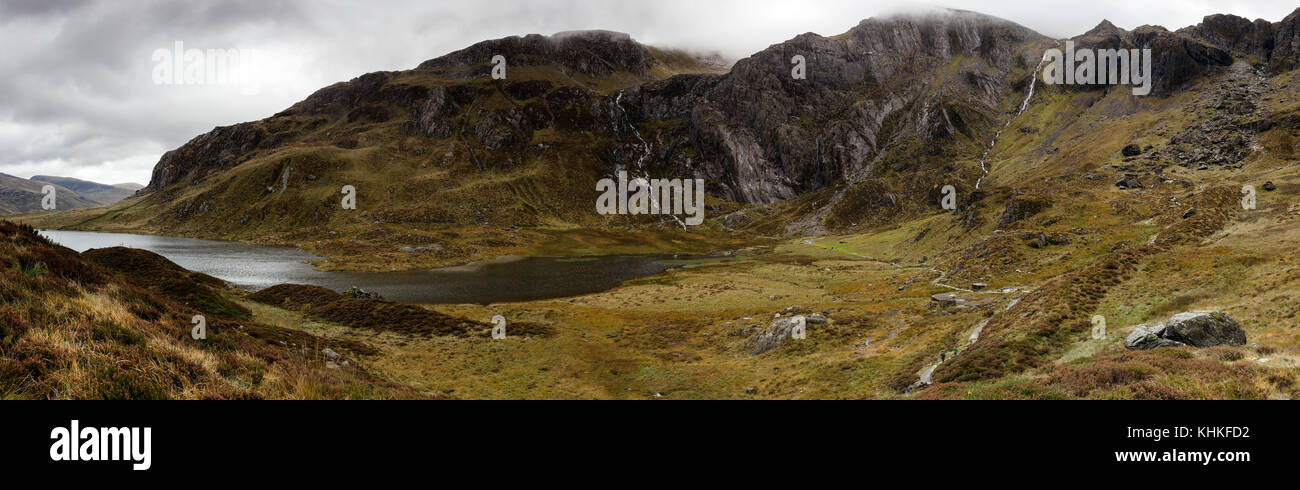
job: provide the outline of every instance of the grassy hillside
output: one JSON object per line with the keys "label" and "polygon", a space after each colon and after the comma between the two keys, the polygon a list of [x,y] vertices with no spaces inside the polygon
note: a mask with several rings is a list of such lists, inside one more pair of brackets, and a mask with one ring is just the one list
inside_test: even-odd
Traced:
{"label": "grassy hillside", "polygon": [[[14,217],[39,227],[163,234],[296,245],[328,258],[321,267],[385,270],[456,264],[489,257],[566,248],[561,243],[608,241],[603,228],[661,224],[666,218],[604,218],[593,213],[596,180],[612,174],[615,160],[626,160],[633,149],[610,132],[608,93],[682,73],[712,73],[724,68],[679,52],[647,47],[648,69],[643,73],[616,72],[597,78],[552,64],[511,66],[508,80],[491,80],[487,63],[371,75],[329,88],[282,113],[235,129],[262,138],[256,148],[241,156],[237,166],[105,208]],[[630,251],[704,250],[737,240],[712,231],[656,228]],[[414,125],[422,106],[415,94],[446,93],[446,125],[423,135]],[[334,98],[346,97],[374,75],[383,77],[382,84],[350,109],[335,113]],[[356,210],[342,209],[343,186],[357,189]],[[526,120],[544,115],[549,122],[536,130]]]}
{"label": "grassy hillside", "polygon": [[[331,347],[352,356],[351,344],[250,321],[250,312],[229,300],[224,283],[195,275],[145,251],[103,250],[84,257],[71,250],[52,244],[29,228],[0,221],[0,399],[123,399],[206,398],[229,399],[266,398],[422,398],[419,394],[403,386],[383,381],[355,367],[327,367],[320,349]],[[191,318],[200,311],[207,315],[208,339],[191,339]],[[122,275],[122,271],[150,272]]]}

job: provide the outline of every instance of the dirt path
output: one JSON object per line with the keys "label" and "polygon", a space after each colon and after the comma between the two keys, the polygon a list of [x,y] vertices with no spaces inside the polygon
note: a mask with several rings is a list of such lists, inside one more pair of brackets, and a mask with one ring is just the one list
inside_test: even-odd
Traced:
{"label": "dirt path", "polygon": [[946,278],[946,271],[942,271],[938,269],[931,268],[931,270],[940,274],[940,276],[932,281],[931,280],[931,284],[937,286],[947,288],[953,290],[965,292],[974,293],[975,291],[945,284],[939,282]]}
{"label": "dirt path", "polygon": [[[929,366],[921,373],[919,381],[915,385],[907,391],[911,391],[932,384],[932,377],[933,373],[944,361]],[[978,341],[983,330],[987,326],[991,319],[987,318],[979,322],[974,328],[968,340],[966,347],[973,345]],[[1007,306],[1002,311],[1008,310],[1020,301],[1020,297],[1009,299]]]}

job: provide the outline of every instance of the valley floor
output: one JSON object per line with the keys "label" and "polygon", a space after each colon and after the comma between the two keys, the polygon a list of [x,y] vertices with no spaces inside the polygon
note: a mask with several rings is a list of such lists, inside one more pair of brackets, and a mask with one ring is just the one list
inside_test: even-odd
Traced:
{"label": "valley floor", "polygon": [[[257,321],[373,347],[369,354],[346,353],[368,372],[429,395],[456,398],[638,399],[1015,398],[1295,398],[1300,332],[1296,327],[1296,239],[1300,234],[1295,208],[1269,210],[1236,222],[1202,241],[1149,255],[1126,277],[1104,291],[1086,316],[1105,315],[1110,326],[1102,340],[1090,339],[1087,332],[1065,336],[1028,369],[985,379],[940,383],[914,393],[905,392],[944,356],[950,365],[989,337],[975,332],[1034,292],[1108,253],[1120,237],[1136,243],[1157,238],[1154,229],[1135,236],[1080,235],[1074,243],[1056,250],[1033,249],[1018,241],[1014,246],[1036,255],[1022,261],[1029,265],[992,278],[977,292],[966,273],[953,277],[918,259],[899,257],[893,262],[872,258],[884,250],[901,249],[889,233],[793,240],[740,261],[673,270],[654,277],[631,281],[611,291],[574,298],[485,306],[432,306],[439,312],[485,322],[498,313],[513,321],[552,325],[555,335],[544,338],[510,335],[507,339],[430,337],[360,331],[246,300]],[[1249,336],[1248,346],[1126,352],[1122,341],[1137,323],[1163,320],[1174,313],[1199,309],[1221,309],[1243,324]],[[792,340],[761,356],[752,354],[746,342],[778,317],[824,313],[829,323],[808,325],[808,340]],[[940,305],[931,297],[942,293],[956,293],[959,304]],[[1044,312],[1011,310],[1026,317]]]}

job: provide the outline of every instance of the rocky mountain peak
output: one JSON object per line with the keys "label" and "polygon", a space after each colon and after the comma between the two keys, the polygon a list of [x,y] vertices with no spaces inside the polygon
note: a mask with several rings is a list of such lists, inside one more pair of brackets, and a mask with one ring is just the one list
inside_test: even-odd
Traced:
{"label": "rocky mountain peak", "polygon": [[1274,24],[1261,20],[1253,22],[1245,18],[1229,14],[1215,14],[1204,17],[1200,24],[1176,31],[1230,52],[1247,57],[1253,57],[1261,62],[1269,59],[1274,48],[1275,42]]}
{"label": "rocky mountain peak", "polygon": [[[659,120],[690,118],[692,140],[707,163],[699,172],[718,184],[717,192],[731,200],[766,204],[825,187],[843,179],[858,180],[872,173],[877,155],[885,148],[915,138],[939,148],[968,137],[995,117],[1013,69],[1029,70],[1040,55],[1027,47],[1034,43],[1048,44],[1049,38],[1007,20],[967,11],[945,9],[894,14],[864,20],[843,34],[827,38],[810,32],[770,47],[736,63],[731,72],[720,79],[693,85],[703,93],[691,104],[672,104],[659,100],[630,97],[630,103],[645,102],[654,107],[676,105],[689,113],[645,110]],[[796,79],[790,75],[793,57],[801,55],[807,64],[807,79]]]}
{"label": "rocky mountain peak", "polygon": [[417,70],[451,69],[472,69],[466,76],[478,76],[480,71],[490,70],[489,62],[495,56],[505,56],[509,67],[558,65],[569,71],[597,78],[605,78],[617,72],[625,72],[643,76],[655,61],[647,48],[633,39],[628,34],[602,30],[562,31],[550,36],[530,34],[480,42],[467,48],[420,64]]}
{"label": "rocky mountain peak", "polygon": [[1271,68],[1275,71],[1283,71],[1293,69],[1300,65],[1300,14],[1300,8],[1298,8],[1277,24],[1272,26],[1274,31],[1274,46],[1269,58]]}
{"label": "rocky mountain peak", "polygon": [[1129,32],[1116,26],[1108,20],[1103,19],[1096,27],[1084,33],[1081,37],[1108,36],[1114,35],[1121,36]]}
{"label": "rocky mountain peak", "polygon": [[1097,48],[1118,48],[1127,46],[1132,44],[1131,39],[1130,32],[1116,26],[1108,20],[1104,20],[1092,29],[1072,39],[1082,47]]}

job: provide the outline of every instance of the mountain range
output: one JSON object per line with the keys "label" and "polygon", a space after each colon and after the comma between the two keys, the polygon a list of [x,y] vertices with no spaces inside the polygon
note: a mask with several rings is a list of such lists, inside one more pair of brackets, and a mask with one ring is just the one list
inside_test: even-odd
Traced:
{"label": "mountain range", "polygon": [[[591,183],[623,167],[648,176],[705,178],[717,229],[747,229],[761,234],[808,235],[882,225],[933,211],[939,187],[953,185],[964,195],[977,195],[987,167],[978,160],[1026,99],[1041,52],[1058,42],[1008,21],[967,11],[945,10],[869,19],[836,37],[802,34],[730,65],[684,52],[645,46],[620,33],[589,31],[495,39],[423,63],[411,71],[371,73],[321,89],[288,109],[263,120],[217,128],[162,156],[139,204],[126,213],[111,212],[113,225],[200,236],[296,242],[347,237],[379,251],[436,239],[432,228],[503,226],[597,229],[632,225],[638,220],[595,216]],[[1103,107],[1109,119],[1129,116],[1239,67],[1251,73],[1285,71],[1293,66],[1297,14],[1273,23],[1217,14],[1178,32],[1148,25],[1127,32],[1105,21],[1076,41],[1111,47],[1147,46],[1156,51],[1154,99],[1118,98],[1101,86],[1039,89],[1039,100],[1060,103],[1065,113],[1015,129],[1016,154],[998,151],[993,158],[1029,157],[1026,164],[1000,169],[995,161],[987,185],[1012,186],[1037,173],[1078,173],[1131,142],[1117,141],[1062,150],[1053,135],[1092,122],[1081,119]],[[417,263],[457,262],[548,241],[522,233],[510,245],[494,246],[480,236]],[[363,213],[348,213],[335,204],[342,185],[358,187]],[[803,81],[788,76],[791,56],[806,55],[810,75]],[[1160,144],[1146,172],[1180,163]],[[492,80],[490,60],[497,54],[510,61],[508,78]],[[399,232],[405,239],[366,239],[378,228]],[[1097,158],[1082,160],[1077,152],[1094,153]],[[1019,121],[1042,117],[1032,111]]]}

